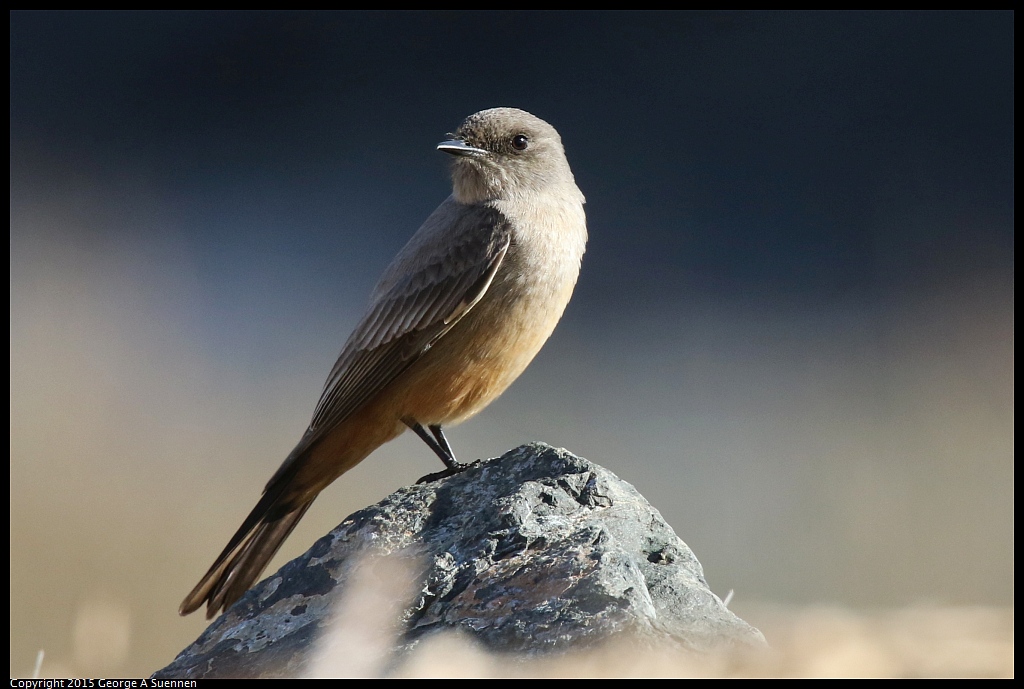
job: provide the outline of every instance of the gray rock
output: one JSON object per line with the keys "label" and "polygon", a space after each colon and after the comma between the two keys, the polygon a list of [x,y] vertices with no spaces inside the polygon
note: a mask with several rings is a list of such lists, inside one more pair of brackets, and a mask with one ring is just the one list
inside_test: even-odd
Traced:
{"label": "gray rock", "polygon": [[394,607],[399,622],[385,652],[392,659],[378,666],[381,671],[433,631],[458,629],[492,651],[531,654],[582,648],[625,634],[643,644],[665,644],[700,652],[728,645],[764,646],[761,633],[734,615],[708,587],[695,555],[637,490],[607,470],[566,451],[534,443],[477,464],[464,473],[437,482],[400,489],[381,502],[353,514],[305,553],[253,588],[154,678],[263,677],[297,676],[310,672],[315,641],[328,626],[333,602],[346,591],[365,556],[397,556],[416,564],[410,603]]}

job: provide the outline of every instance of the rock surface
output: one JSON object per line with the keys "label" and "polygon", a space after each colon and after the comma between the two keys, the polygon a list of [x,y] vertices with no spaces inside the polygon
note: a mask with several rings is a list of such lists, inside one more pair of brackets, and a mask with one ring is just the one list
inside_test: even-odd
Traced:
{"label": "rock surface", "polygon": [[[316,672],[317,640],[330,626],[334,604],[355,586],[360,572],[377,570],[377,576],[407,572],[405,585],[389,584],[393,596],[403,601],[375,603],[373,593],[351,594],[378,613],[395,620],[339,620],[354,643],[335,644],[332,651],[369,657],[374,651],[359,648],[372,629],[385,629],[386,659],[373,666],[355,664],[366,672],[383,672],[428,635],[439,630],[459,630],[491,651],[532,654],[581,648],[624,635],[643,644],[665,644],[700,652],[728,645],[764,646],[762,634],[730,612],[708,587],[696,557],[637,490],[607,470],[566,451],[541,444],[525,445],[445,480],[400,489],[381,502],[353,514],[309,550],[249,591],[155,678],[258,677],[298,676]],[[367,557],[391,556],[393,565],[366,567]]]}

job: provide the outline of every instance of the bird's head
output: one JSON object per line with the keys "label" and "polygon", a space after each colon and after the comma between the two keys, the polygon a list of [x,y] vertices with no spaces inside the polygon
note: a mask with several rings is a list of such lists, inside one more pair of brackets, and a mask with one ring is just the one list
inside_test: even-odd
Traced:
{"label": "bird's head", "polygon": [[497,199],[510,200],[515,197],[551,191],[563,185],[576,187],[559,134],[551,125],[527,112],[512,108],[495,108],[476,113],[468,117],[450,137],[438,145],[438,149],[453,156],[452,175],[455,199],[462,203],[472,204]]}

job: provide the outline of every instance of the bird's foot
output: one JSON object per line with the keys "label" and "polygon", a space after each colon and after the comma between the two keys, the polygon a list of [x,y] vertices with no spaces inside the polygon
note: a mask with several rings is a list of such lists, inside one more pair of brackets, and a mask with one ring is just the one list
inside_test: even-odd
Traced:
{"label": "bird's foot", "polygon": [[417,480],[416,485],[434,482],[443,479],[459,474],[481,463],[481,460],[477,460],[472,463],[466,464],[455,462],[454,466],[450,466],[444,470],[426,475]]}

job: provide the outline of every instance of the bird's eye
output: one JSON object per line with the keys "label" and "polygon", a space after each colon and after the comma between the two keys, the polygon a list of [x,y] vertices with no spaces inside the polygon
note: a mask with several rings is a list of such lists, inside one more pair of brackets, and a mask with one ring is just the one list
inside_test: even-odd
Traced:
{"label": "bird's eye", "polygon": [[513,148],[517,151],[521,151],[525,150],[528,146],[529,141],[528,137],[522,134],[517,134],[512,138],[511,143]]}

